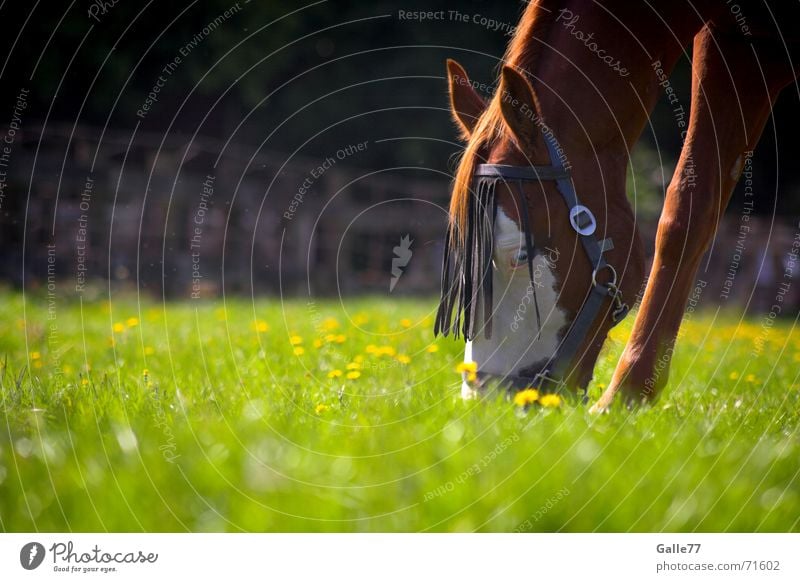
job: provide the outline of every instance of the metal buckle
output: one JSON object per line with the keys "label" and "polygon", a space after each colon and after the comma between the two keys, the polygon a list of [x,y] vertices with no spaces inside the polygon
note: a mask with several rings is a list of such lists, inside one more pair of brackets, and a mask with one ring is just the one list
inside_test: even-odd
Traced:
{"label": "metal buckle", "polygon": [[[586,207],[582,205],[576,205],[570,209],[569,218],[571,224],[574,230],[579,234],[583,236],[590,236],[596,231],[596,220],[592,212]],[[588,223],[582,220],[582,216],[588,218]]]}
{"label": "metal buckle", "polygon": [[612,320],[614,324],[619,323],[627,314],[629,310],[629,306],[622,300],[622,294],[618,287],[614,284],[608,284],[607,286],[609,295],[614,303],[614,308],[612,312]]}

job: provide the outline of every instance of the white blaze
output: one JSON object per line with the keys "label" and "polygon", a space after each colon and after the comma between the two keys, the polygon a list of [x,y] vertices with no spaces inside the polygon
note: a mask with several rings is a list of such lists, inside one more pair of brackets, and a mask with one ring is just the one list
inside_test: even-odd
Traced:
{"label": "white blaze", "polygon": [[[495,225],[495,245],[493,279],[493,294],[492,337],[486,340],[481,327],[484,321],[482,313],[477,320],[476,338],[466,344],[464,362],[477,361],[479,371],[502,375],[516,372],[521,368],[545,361],[553,355],[559,342],[559,332],[568,322],[566,315],[557,305],[558,289],[552,262],[557,259],[556,252],[548,249],[540,249],[533,262],[535,286],[542,326],[539,337],[531,283],[526,261],[515,261],[520,251],[525,249],[524,235],[514,222],[499,208]],[[469,397],[474,395],[465,380],[462,385],[462,396]]]}

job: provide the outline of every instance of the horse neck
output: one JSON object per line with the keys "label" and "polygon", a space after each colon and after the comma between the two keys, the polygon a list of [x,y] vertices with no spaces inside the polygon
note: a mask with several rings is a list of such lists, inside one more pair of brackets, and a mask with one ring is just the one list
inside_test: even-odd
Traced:
{"label": "horse neck", "polygon": [[528,72],[538,95],[545,121],[564,147],[575,159],[600,157],[605,171],[620,163],[623,175],[629,151],[640,135],[660,94],[656,67],[668,74],[683,53],[683,48],[702,25],[702,18],[687,18],[686,9],[677,2],[659,8],[659,18],[655,18],[652,9],[644,2],[614,2],[602,6],[594,1],[570,0],[563,2],[541,0],[526,9],[506,57],[508,63]]}

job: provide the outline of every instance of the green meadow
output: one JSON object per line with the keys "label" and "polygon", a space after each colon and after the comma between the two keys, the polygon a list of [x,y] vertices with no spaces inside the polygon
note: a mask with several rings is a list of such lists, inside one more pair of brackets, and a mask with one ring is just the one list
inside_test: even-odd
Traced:
{"label": "green meadow", "polygon": [[[800,531],[800,334],[789,320],[764,329],[762,321],[711,312],[693,315],[683,326],[667,391],[655,405],[632,411],[621,408],[593,417],[577,399],[522,406],[496,392],[476,401],[461,401],[458,367],[464,344],[431,336],[434,300],[347,299],[318,301],[267,299],[162,304],[133,296],[82,304],[4,291],[0,303],[0,527],[4,531],[614,531]],[[596,399],[609,379],[634,317],[614,330],[598,363],[590,394]]]}

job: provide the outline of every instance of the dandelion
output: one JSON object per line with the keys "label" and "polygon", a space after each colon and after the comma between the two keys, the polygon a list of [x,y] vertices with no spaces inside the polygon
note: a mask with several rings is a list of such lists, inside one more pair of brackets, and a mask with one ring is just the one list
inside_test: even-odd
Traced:
{"label": "dandelion", "polygon": [[144,379],[147,380],[149,375],[149,371],[146,367],[144,370],[143,368],[142,374]]}
{"label": "dandelion", "polygon": [[531,388],[527,388],[516,393],[514,397],[514,404],[520,407],[523,407],[536,402],[539,398],[539,394],[537,390]]}
{"label": "dandelion", "polygon": [[42,357],[41,356],[40,352],[36,351],[32,351],[30,355],[31,360],[38,360]]}
{"label": "dandelion", "polygon": [[363,364],[364,358],[361,354],[357,355],[353,358],[353,362],[356,363],[361,364],[362,362]]}
{"label": "dandelion", "polygon": [[746,376],[745,381],[749,383],[753,383],[757,381],[757,379],[755,375],[751,373]]}
{"label": "dandelion", "polygon": [[332,379],[342,377],[343,373],[340,369],[335,369],[328,372],[327,376]]}
{"label": "dandelion", "polygon": [[144,350],[144,354],[147,355],[153,355],[155,351],[153,347],[151,346],[145,346]]}
{"label": "dandelion", "polygon": [[121,333],[121,332],[125,331],[125,326],[121,323],[115,323],[113,326],[113,331],[117,333]]}
{"label": "dandelion", "polygon": [[346,365],[346,369],[349,370],[360,370],[361,368],[361,363],[359,362],[354,362],[356,361],[349,363]]}
{"label": "dandelion", "polygon": [[131,317],[126,320],[126,324],[128,328],[136,327],[139,323],[139,319],[135,317]]}
{"label": "dandelion", "polygon": [[396,354],[396,350],[391,346],[383,346],[378,349],[377,354],[379,356],[384,356],[384,355],[392,357]]}
{"label": "dandelion", "polygon": [[319,403],[315,408],[315,414],[320,415],[324,413],[329,410],[329,406],[325,404]]}
{"label": "dandelion", "polygon": [[345,342],[346,340],[346,336],[342,334],[338,334],[340,335],[336,335],[334,339],[335,342],[340,344]]}
{"label": "dandelion", "polygon": [[255,331],[259,333],[264,333],[269,331],[269,325],[264,321],[260,320],[256,320],[254,324]]}
{"label": "dandelion", "polygon": [[430,344],[432,345],[427,346],[425,350],[426,352],[431,353],[435,353],[439,351],[439,346],[434,344]]}
{"label": "dandelion", "polygon": [[560,396],[556,394],[546,394],[539,397],[539,402],[542,407],[559,407],[562,401]]}
{"label": "dandelion", "polygon": [[365,349],[366,353],[371,354],[375,354],[378,352],[379,348],[372,344],[368,344]]}
{"label": "dandelion", "polygon": [[299,346],[297,348],[296,346],[293,350],[294,355],[299,356],[303,355],[305,352],[304,348]]}
{"label": "dandelion", "polygon": [[304,339],[300,336],[296,335],[292,335],[291,337],[290,335],[290,344],[294,346],[297,346],[302,344]]}
{"label": "dandelion", "polygon": [[322,321],[322,329],[325,331],[332,331],[338,328],[340,324],[334,317],[329,317]]}
{"label": "dandelion", "polygon": [[737,380],[739,377],[739,373],[736,371],[734,371],[729,374],[729,379],[732,380]]}
{"label": "dandelion", "polygon": [[89,380],[86,378],[82,378],[81,381],[81,386],[85,386],[89,385]]}
{"label": "dandelion", "polygon": [[459,363],[456,367],[456,372],[462,373],[465,372],[477,372],[477,363],[473,361],[469,362],[463,362]]}
{"label": "dandelion", "polygon": [[477,378],[477,363],[473,361],[471,362],[463,362],[457,365],[456,371],[463,374],[466,373],[466,378],[468,382],[474,382]]}
{"label": "dandelion", "polygon": [[316,348],[321,348],[324,344],[324,342],[320,339],[315,339],[313,343],[313,346]]}
{"label": "dandelion", "polygon": [[350,370],[346,375],[347,379],[353,380],[357,379],[361,376],[361,372],[357,370]]}
{"label": "dandelion", "polygon": [[412,320],[407,318],[404,318],[399,321],[400,325],[404,328],[410,328],[413,324]]}
{"label": "dandelion", "polygon": [[408,364],[411,362],[411,358],[408,356],[404,354],[400,354],[396,356],[396,359],[399,363],[404,364]]}

